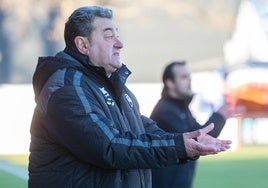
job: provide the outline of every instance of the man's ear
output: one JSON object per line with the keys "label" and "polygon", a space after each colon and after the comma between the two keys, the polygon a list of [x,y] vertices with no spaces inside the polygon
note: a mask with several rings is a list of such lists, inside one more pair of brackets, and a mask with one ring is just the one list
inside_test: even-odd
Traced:
{"label": "man's ear", "polygon": [[76,36],[74,40],[76,47],[80,53],[87,55],[88,55],[89,49],[90,44],[89,43],[88,39],[85,37],[80,36]]}
{"label": "man's ear", "polygon": [[174,86],[174,84],[172,80],[171,79],[167,79],[166,81],[166,85],[169,90],[172,90]]}

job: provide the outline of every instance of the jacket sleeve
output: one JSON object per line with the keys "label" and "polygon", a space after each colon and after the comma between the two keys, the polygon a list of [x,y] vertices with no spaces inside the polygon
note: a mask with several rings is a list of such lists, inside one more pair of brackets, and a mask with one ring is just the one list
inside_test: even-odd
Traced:
{"label": "jacket sleeve", "polygon": [[205,124],[204,126],[206,126],[210,124],[210,123],[214,123],[214,129],[208,134],[214,137],[218,137],[224,126],[226,122],[226,121],[223,116],[218,113],[214,112],[216,113],[213,113]]}
{"label": "jacket sleeve", "polygon": [[214,123],[214,128],[211,132],[207,133],[213,137],[218,137],[224,126],[226,121],[223,117],[223,116],[218,113],[214,112],[209,118],[205,124],[203,126],[198,123],[195,118],[191,115],[192,119],[192,124],[193,124],[195,128],[194,129],[196,130],[204,127],[209,125],[210,123]]}
{"label": "jacket sleeve", "polygon": [[[51,137],[54,141],[78,158],[86,163],[103,168],[114,169],[126,169],[147,168],[162,167],[174,164],[178,164],[180,159],[186,158],[186,154],[183,140],[181,134],[170,134],[162,132],[140,134],[142,135],[136,135],[131,132],[121,132],[115,128],[114,122],[105,115],[99,102],[92,92],[83,90],[81,87],[64,87],[54,92],[50,99],[47,108],[47,117],[46,126]],[[145,125],[155,126],[154,122],[148,118]]]}

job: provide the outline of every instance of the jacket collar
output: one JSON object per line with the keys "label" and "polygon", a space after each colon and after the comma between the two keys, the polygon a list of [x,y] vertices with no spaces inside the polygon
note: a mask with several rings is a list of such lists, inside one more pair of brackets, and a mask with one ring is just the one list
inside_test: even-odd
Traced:
{"label": "jacket collar", "polygon": [[98,67],[94,65],[93,64],[86,55],[82,54],[76,50],[71,49],[67,47],[64,50],[65,54],[66,53],[75,59],[79,62],[84,66],[89,69],[94,71],[102,75],[106,75],[105,71],[103,67]]}
{"label": "jacket collar", "polygon": [[64,50],[64,52],[68,54],[78,61],[84,66],[90,70],[96,76],[102,79],[103,80],[108,80],[110,81],[117,92],[121,92],[123,87],[125,84],[128,77],[131,73],[131,72],[123,63],[122,67],[121,67],[114,72],[113,72],[109,78],[107,76],[104,68],[95,66],[86,55],[80,53],[76,50],[71,49],[67,47]]}
{"label": "jacket collar", "polygon": [[162,98],[167,100],[173,103],[178,106],[183,107],[189,106],[189,105],[191,102],[193,98],[193,96],[189,97],[184,99],[174,98],[168,95],[164,95],[163,97],[162,95]]}

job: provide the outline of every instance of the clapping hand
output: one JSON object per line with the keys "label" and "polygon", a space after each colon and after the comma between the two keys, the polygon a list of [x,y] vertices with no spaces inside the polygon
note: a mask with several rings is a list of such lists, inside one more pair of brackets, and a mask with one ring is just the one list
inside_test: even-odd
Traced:
{"label": "clapping hand", "polygon": [[246,110],[245,106],[240,105],[238,106],[232,107],[234,106],[230,105],[232,104],[227,102],[225,103],[219,108],[217,112],[220,114],[226,119],[239,116],[243,115],[246,111]]}
{"label": "clapping hand", "polygon": [[192,157],[199,156],[215,154],[225,151],[230,148],[231,141],[227,140],[221,140],[213,137],[207,134],[208,133],[214,128],[214,124],[212,122],[210,125],[206,127],[192,132],[184,133],[183,132],[183,136],[186,152],[188,157]]}

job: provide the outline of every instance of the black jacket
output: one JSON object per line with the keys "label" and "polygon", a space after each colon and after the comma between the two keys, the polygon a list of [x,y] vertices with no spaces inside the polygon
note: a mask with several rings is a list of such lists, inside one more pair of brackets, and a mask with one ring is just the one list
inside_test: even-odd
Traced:
{"label": "black jacket", "polygon": [[186,160],[186,152],[181,134],[168,134],[158,128],[153,120],[140,115],[138,104],[134,96],[125,85],[126,80],[130,73],[125,64],[108,78],[103,68],[93,66],[86,56],[67,49],[53,57],[40,57],[33,79],[33,85],[37,104],[34,113],[31,126],[31,138],[29,164],[29,187],[47,188],[60,187],[151,187],[151,168],[177,164]]}
{"label": "black jacket", "polygon": [[[158,102],[152,112],[151,118],[156,121],[159,127],[166,131],[176,133],[180,133],[192,131],[202,128],[202,126],[196,121],[191,112],[189,108],[190,103],[192,98],[186,100],[174,99],[167,96],[163,96]],[[153,188],[167,188],[165,187],[174,188],[191,188],[195,170],[196,161],[190,161],[184,164],[158,169],[153,169],[152,172]],[[214,137],[217,137],[220,133],[225,123],[225,119],[221,115],[217,113],[213,113],[209,119],[204,126],[206,126],[212,122],[215,124],[214,128],[209,134]]]}

